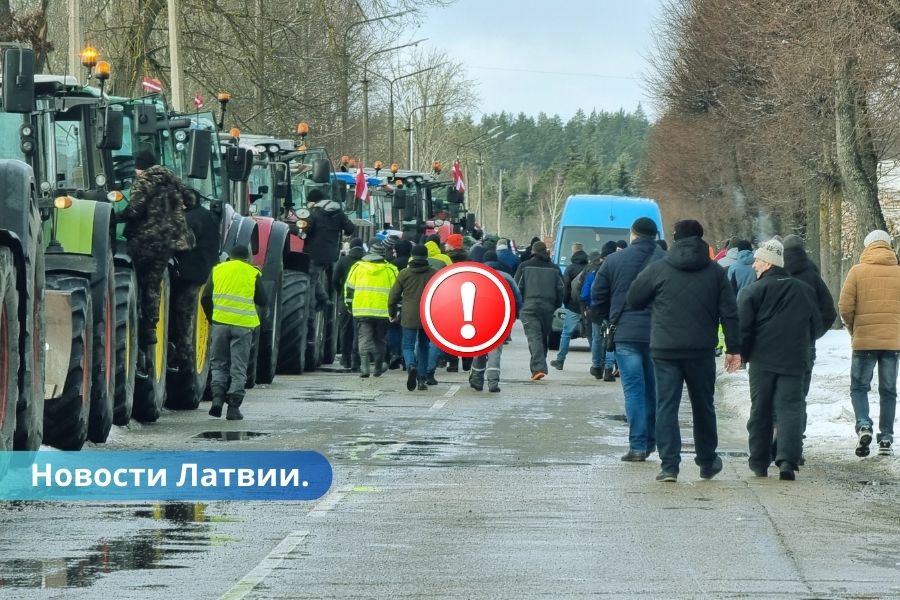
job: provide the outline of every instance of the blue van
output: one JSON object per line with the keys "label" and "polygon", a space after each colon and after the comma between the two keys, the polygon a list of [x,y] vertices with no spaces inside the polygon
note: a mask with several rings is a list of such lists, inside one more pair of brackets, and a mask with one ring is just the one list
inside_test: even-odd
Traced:
{"label": "blue van", "polygon": [[[622,240],[629,241],[631,224],[639,217],[648,217],[655,222],[662,238],[664,230],[659,206],[653,199],[600,195],[574,195],[567,199],[561,215],[559,226],[553,242],[553,260],[563,272],[569,263],[572,244],[576,242],[582,243],[585,252],[600,251],[605,242]],[[558,350],[564,314],[561,307],[554,316],[550,341],[550,348]],[[591,326],[583,324],[582,331],[577,328],[573,333],[573,337],[589,337]]]}

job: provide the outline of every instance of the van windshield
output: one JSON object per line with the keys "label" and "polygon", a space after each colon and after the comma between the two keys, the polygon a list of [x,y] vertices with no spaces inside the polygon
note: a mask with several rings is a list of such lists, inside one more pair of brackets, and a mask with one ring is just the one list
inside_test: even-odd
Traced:
{"label": "van windshield", "polygon": [[585,252],[589,254],[595,250],[599,252],[607,241],[629,240],[630,232],[629,228],[579,227],[566,227],[562,229],[559,256],[555,257],[555,262],[562,267],[569,264],[572,245],[577,242],[581,243]]}

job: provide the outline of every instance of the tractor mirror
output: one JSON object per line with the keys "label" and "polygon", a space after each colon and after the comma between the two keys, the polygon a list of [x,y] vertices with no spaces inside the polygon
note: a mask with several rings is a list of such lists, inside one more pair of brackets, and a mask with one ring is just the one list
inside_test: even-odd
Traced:
{"label": "tractor mirror", "polygon": [[114,110],[108,107],[99,115],[97,126],[97,148],[107,150],[121,150],[123,143],[123,131],[124,113],[120,110]]}
{"label": "tractor mirror", "polygon": [[287,198],[290,187],[288,183],[280,181],[275,184],[274,191],[274,197],[277,199],[282,199]]}
{"label": "tractor mirror", "polygon": [[35,60],[34,51],[29,48],[7,48],[3,51],[2,68],[2,111],[9,113],[19,113],[26,114],[34,111],[34,80]]}
{"label": "tractor mirror", "polygon": [[157,131],[157,118],[155,106],[150,104],[138,104],[134,107],[135,113],[135,125],[134,129],[137,135],[156,135]]}
{"label": "tractor mirror", "polygon": [[344,205],[347,201],[347,195],[348,187],[346,183],[339,180],[335,180],[332,184],[332,190],[331,199]]}
{"label": "tractor mirror", "polygon": [[406,211],[406,191],[398,189],[394,191],[393,208],[399,210]]}
{"label": "tractor mirror", "polygon": [[316,183],[327,183],[330,181],[331,169],[331,164],[329,160],[325,159],[315,159],[312,164],[312,180]]}
{"label": "tractor mirror", "polygon": [[190,132],[190,137],[187,161],[187,177],[195,179],[208,179],[210,164],[212,158],[211,153],[212,135],[211,131],[203,129],[192,129]]}
{"label": "tractor mirror", "polygon": [[454,204],[463,204],[464,200],[464,192],[457,191],[455,188],[449,188],[447,192],[447,202]]}
{"label": "tractor mirror", "polygon": [[252,169],[253,163],[253,154],[248,148],[236,146],[229,146],[225,154],[226,171],[230,180],[235,182],[246,181]]}
{"label": "tractor mirror", "polygon": [[269,193],[269,186],[267,185],[263,185],[259,186],[257,191],[260,196],[263,196]]}

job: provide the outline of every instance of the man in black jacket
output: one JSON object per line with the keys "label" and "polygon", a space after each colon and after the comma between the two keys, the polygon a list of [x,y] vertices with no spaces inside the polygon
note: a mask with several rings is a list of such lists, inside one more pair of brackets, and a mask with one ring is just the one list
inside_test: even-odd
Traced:
{"label": "man in black jacket", "polygon": [[344,303],[343,292],[347,277],[352,266],[364,256],[363,241],[359,238],[355,238],[350,241],[348,253],[340,258],[335,267],[332,279],[332,285],[338,299],[338,348],[341,355],[341,364],[344,369],[358,370],[360,362],[355,337],[355,326],[352,315]]}
{"label": "man in black jacket", "polygon": [[812,288],[783,270],[783,245],[776,240],[768,240],[756,252],[753,266],[759,278],[742,291],[739,306],[743,359],[750,363],[749,374],[752,407],[747,426],[749,434],[749,466],[758,477],[766,477],[768,468],[772,461],[772,442],[774,422],[777,416],[777,453],[774,458],[782,480],[794,480],[802,449],[802,437],[805,424],[804,378],[809,365],[808,348],[825,332]]}
{"label": "man in black jacket", "polygon": [[716,452],[718,441],[714,398],[716,371],[715,360],[719,323],[723,326],[726,344],[726,367],[731,373],[741,366],[740,341],[735,296],[724,269],[710,258],[709,247],[702,239],[703,227],[696,220],[683,220],[675,224],[674,243],[664,259],[651,264],[634,281],[627,295],[628,304],[637,311],[652,306],[650,348],[656,375],[658,393],[656,435],[662,469],[655,479],[665,482],[675,482],[679,473],[681,442],[678,414],[684,384],[687,385],[694,418],[693,428],[696,453],[695,462],[700,468],[700,478],[710,479],[722,470],[723,464]]}
{"label": "man in black jacket", "polygon": [[556,359],[549,364],[559,370],[563,370],[565,360],[568,353],[571,337],[576,327],[581,323],[582,315],[580,299],[572,294],[572,281],[587,267],[588,255],[584,252],[582,243],[577,242],[572,245],[571,263],[566,268],[563,274],[564,292],[563,304],[565,316],[563,321],[559,347]]}
{"label": "man in black jacket", "polygon": [[532,258],[521,263],[516,272],[514,279],[522,294],[523,302],[520,318],[526,335],[531,356],[530,366],[533,382],[545,377],[548,371],[546,358],[553,313],[562,304],[564,293],[562,276],[557,266],[551,262],[546,245],[538,240],[531,247]]}
{"label": "man in black jacket", "polygon": [[647,266],[663,258],[666,254],[654,243],[658,233],[657,224],[650,218],[640,216],[631,226],[631,244],[624,249],[610,254],[598,271],[591,288],[591,304],[599,318],[614,323],[615,356],[620,372],[629,429],[629,450],[621,459],[627,462],[643,462],[656,448],[656,406],[657,402],[656,383],[650,350],[651,313],[644,307],[637,309],[628,305],[626,297],[630,285]]}

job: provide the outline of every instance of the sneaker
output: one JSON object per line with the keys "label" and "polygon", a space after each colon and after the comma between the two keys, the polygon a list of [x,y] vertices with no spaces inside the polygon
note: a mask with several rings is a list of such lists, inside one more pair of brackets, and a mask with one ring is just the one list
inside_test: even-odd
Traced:
{"label": "sneaker", "polygon": [[878,456],[890,456],[893,454],[892,447],[892,441],[888,440],[884,440],[879,443],[879,447]]}
{"label": "sneaker", "polygon": [[489,387],[489,392],[494,393],[498,393],[502,390],[501,389],[498,384],[490,384]]}
{"label": "sneaker", "polygon": [[563,370],[563,368],[564,362],[557,359],[558,360],[552,360],[550,363],[551,366],[558,370]]}
{"label": "sneaker", "polygon": [[781,480],[792,481],[796,479],[794,466],[786,461],[783,461],[779,467],[779,479]]}
{"label": "sneaker", "polygon": [[655,444],[649,447],[647,451],[647,455],[648,457],[653,454],[657,451],[657,448]]}
{"label": "sneaker", "polygon": [[626,454],[622,456],[620,460],[624,462],[644,462],[648,455],[644,452],[629,450]]}
{"label": "sneaker", "polygon": [[660,473],[655,477],[656,481],[661,482],[677,482],[678,474],[664,471],[660,471]]}
{"label": "sneaker", "polygon": [[406,385],[407,390],[412,391],[416,389],[417,383],[417,372],[416,368],[411,368],[408,373]]}
{"label": "sneaker", "polygon": [[859,457],[865,457],[869,455],[870,451],[869,447],[873,437],[873,433],[871,428],[861,428],[858,433],[858,444],[855,450],[855,454]]}
{"label": "sneaker", "polygon": [[603,369],[599,367],[595,367],[594,366],[590,367],[590,375],[594,376],[597,379],[602,379],[603,377]]}
{"label": "sneaker", "polygon": [[542,379],[546,376],[546,373],[542,372],[537,372],[532,375],[531,378],[532,381],[538,381]]}
{"label": "sneaker", "polygon": [[606,382],[614,382],[615,380],[615,376],[612,369],[608,368],[606,368],[603,372],[603,381]]}
{"label": "sneaker", "polygon": [[419,391],[426,391],[429,389],[425,382],[424,383],[423,381],[418,383],[416,389]]}
{"label": "sneaker", "polygon": [[425,381],[425,383],[429,386],[431,386],[438,385],[438,381],[435,379],[433,375],[429,375]]}
{"label": "sneaker", "polygon": [[700,475],[701,479],[709,480],[722,471],[723,467],[722,457],[716,456],[712,464],[707,466],[702,466],[700,469]]}

